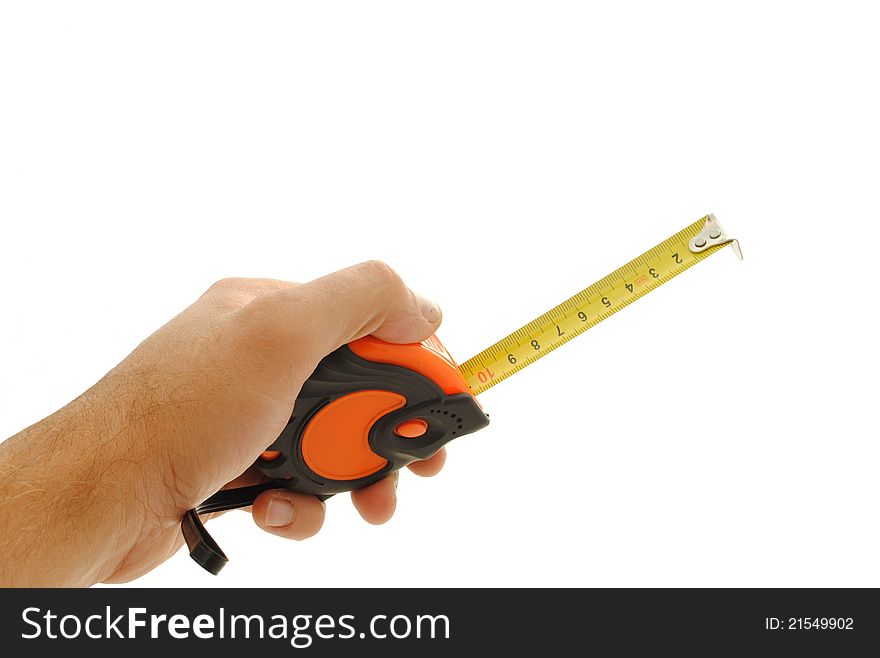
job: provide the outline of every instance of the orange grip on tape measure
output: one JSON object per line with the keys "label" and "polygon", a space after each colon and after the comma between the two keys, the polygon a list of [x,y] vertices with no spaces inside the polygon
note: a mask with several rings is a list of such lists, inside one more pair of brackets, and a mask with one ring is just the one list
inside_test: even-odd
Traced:
{"label": "orange grip on tape measure", "polygon": [[469,389],[454,360],[439,340],[434,335],[420,343],[404,344],[394,344],[383,341],[372,336],[367,336],[347,344],[349,348],[357,355],[369,361],[390,364],[408,368],[423,375],[434,382],[448,395],[460,393],[468,393]]}
{"label": "orange grip on tape measure", "polygon": [[333,480],[355,480],[372,474],[380,470],[387,464],[387,460],[374,452],[369,443],[369,433],[374,423],[387,413],[403,407],[407,398],[394,392],[382,390],[363,390],[346,395],[325,405],[314,415],[303,433],[301,449],[304,461],[312,471],[325,478]]}

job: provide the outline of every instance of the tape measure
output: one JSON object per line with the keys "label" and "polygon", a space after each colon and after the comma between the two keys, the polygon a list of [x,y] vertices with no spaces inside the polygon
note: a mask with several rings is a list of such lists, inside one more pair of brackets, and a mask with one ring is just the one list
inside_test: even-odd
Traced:
{"label": "tape measure", "polygon": [[485,427],[490,421],[475,396],[517,372],[607,318],[729,243],[742,260],[739,242],[730,237],[711,213],[458,366],[436,335],[416,344],[393,344],[368,336],[344,345],[323,359],[299,391],[288,425],[259,458],[256,465],[271,481],[250,487],[220,491],[183,517],[182,530],[193,559],[211,573],[218,573],[228,560],[201,522],[198,515],[250,505],[261,492],[275,488],[285,488],[326,498],[335,494],[368,486],[414,461],[430,457],[447,442]]}
{"label": "tape measure", "polygon": [[730,244],[741,261],[742,255],[739,242],[729,237],[714,216],[709,214],[555,307],[460,365],[460,369],[474,396],[481,393],[531,364],[563,344],[591,328],[707,257],[723,246]]}

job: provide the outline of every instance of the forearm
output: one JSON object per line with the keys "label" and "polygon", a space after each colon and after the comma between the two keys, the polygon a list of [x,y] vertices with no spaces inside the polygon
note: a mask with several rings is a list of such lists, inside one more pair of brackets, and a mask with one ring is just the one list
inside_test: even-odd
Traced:
{"label": "forearm", "polygon": [[138,487],[141,457],[127,454],[127,442],[119,433],[123,429],[110,413],[89,401],[92,396],[88,393],[58,412],[0,444],[0,585],[27,586],[87,586],[107,578],[133,544],[145,513],[134,490]]}

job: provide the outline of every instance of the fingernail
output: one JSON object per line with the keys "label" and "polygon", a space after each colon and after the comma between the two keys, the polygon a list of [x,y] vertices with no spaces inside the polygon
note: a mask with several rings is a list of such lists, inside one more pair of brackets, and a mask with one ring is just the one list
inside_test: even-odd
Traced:
{"label": "fingernail", "polygon": [[277,497],[271,500],[267,506],[266,521],[266,525],[272,527],[281,527],[289,525],[293,520],[295,513],[295,509],[292,503],[283,498]]}
{"label": "fingernail", "polygon": [[442,316],[442,312],[437,304],[431,300],[419,294],[415,293],[415,297],[422,315],[431,324],[438,324]]}

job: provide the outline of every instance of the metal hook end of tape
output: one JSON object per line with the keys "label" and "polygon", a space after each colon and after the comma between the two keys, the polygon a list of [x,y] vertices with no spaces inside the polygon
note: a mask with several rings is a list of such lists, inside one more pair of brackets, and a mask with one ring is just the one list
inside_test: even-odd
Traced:
{"label": "metal hook end of tape", "polygon": [[689,248],[692,253],[701,253],[713,247],[720,245],[729,244],[739,260],[743,259],[742,252],[739,241],[729,235],[720,224],[713,214],[709,214],[701,231],[689,240]]}

